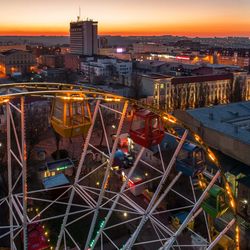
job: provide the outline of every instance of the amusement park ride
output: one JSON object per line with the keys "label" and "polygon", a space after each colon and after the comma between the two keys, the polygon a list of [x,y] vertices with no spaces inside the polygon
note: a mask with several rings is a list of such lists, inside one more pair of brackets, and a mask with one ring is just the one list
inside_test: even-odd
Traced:
{"label": "amusement park ride", "polygon": [[[32,241],[38,235],[31,236],[31,229],[35,227],[41,231],[41,238],[44,242],[43,231],[40,227],[41,223],[47,223],[54,228],[48,228],[53,236],[44,248],[37,249],[101,249],[149,249],[215,249],[229,232],[233,232],[234,238],[230,246],[225,246],[225,249],[239,249],[239,227],[237,223],[235,203],[232,192],[216,157],[198,135],[193,132],[170,114],[139,102],[99,90],[77,85],[54,83],[19,83],[1,85],[0,103],[4,106],[6,111],[7,129],[8,194],[4,197],[0,197],[0,209],[8,210],[8,217],[4,222],[0,222],[0,239],[7,241],[11,249],[36,249],[31,247]],[[52,188],[58,190],[63,189],[63,193],[58,192],[58,197],[52,199],[49,195],[50,189],[36,187],[27,180],[28,173],[32,166],[27,162],[26,125],[25,99],[30,96],[41,97],[52,100],[52,110],[50,119],[53,130],[66,140],[83,136],[82,154],[77,157],[78,164],[74,177],[70,179],[70,185]],[[121,181],[112,169],[118,147],[120,135],[127,133],[137,149],[134,153],[134,160],[129,169],[125,179]],[[134,187],[128,184],[134,172],[143,166],[148,168],[148,173],[155,173],[137,185],[146,186],[152,182],[156,188],[146,204],[142,197],[133,195],[129,190]],[[104,109],[118,116],[115,139],[110,142],[108,129],[105,125],[105,117],[101,114]],[[98,116],[101,122],[107,150],[103,150],[97,147],[95,141],[95,127]],[[176,138],[176,145],[173,152],[161,152],[160,144],[166,132]],[[143,157],[152,146],[158,146],[157,164],[147,162]],[[85,162],[89,149],[101,153],[105,160],[98,163]],[[172,212],[186,214],[179,226],[175,228],[167,219]],[[206,157],[213,163],[216,171],[211,179],[207,179],[203,174],[206,168]],[[223,220],[224,228],[217,228],[215,219],[219,219],[226,211],[230,211],[233,216],[233,220],[227,221]],[[39,206],[39,214],[32,216],[27,211],[27,206],[31,202]],[[193,178],[199,178],[199,190],[195,189],[193,185]],[[177,135],[175,128],[184,128],[183,134]],[[19,174],[14,173],[14,163],[19,166]],[[169,154],[169,161],[165,163],[163,154]],[[20,126],[15,123],[14,114],[19,118]],[[127,113],[133,111],[133,118],[128,119]],[[222,181],[221,186],[216,185],[219,177]],[[186,139],[188,135],[193,138],[192,143]],[[94,173],[98,173],[98,181],[94,180]],[[68,192],[67,200],[60,198]],[[198,244],[191,239],[193,238],[200,240]],[[13,87],[19,91],[12,92]],[[89,172],[84,171],[93,166]],[[194,224],[192,228],[187,225]]]}

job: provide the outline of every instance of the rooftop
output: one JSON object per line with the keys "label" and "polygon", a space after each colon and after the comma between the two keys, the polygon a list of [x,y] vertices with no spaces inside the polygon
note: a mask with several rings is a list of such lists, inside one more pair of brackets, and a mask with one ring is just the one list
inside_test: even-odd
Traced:
{"label": "rooftop", "polygon": [[22,52],[31,53],[31,51],[18,49],[9,49],[11,50],[7,50],[0,53],[0,54],[8,56],[7,55],[15,54],[13,53]]}
{"label": "rooftop", "polygon": [[180,77],[176,77],[171,80],[172,84],[176,84],[189,83],[201,82],[212,81],[233,79],[233,74],[229,74],[231,73],[227,74],[218,74],[210,75],[194,76]]}
{"label": "rooftop", "polygon": [[47,189],[52,188],[65,185],[69,184],[69,182],[67,178],[66,178],[64,174],[60,173],[62,174],[58,174],[54,176],[49,176],[51,177],[44,178],[43,183],[43,184],[46,190]]}
{"label": "rooftop", "polygon": [[142,74],[143,77],[154,79],[163,79],[170,78],[173,76],[160,74],[154,73],[150,73],[152,74]]}
{"label": "rooftop", "polygon": [[246,102],[232,103],[231,104],[221,105],[205,108],[200,108],[192,110],[187,110],[188,113],[197,120],[201,122],[204,126],[214,130],[218,131],[223,134],[227,135],[245,143],[246,144],[250,145],[250,101]]}
{"label": "rooftop", "polygon": [[159,67],[163,65],[166,65],[167,63],[167,62],[155,60],[145,60],[141,62],[138,63],[141,65],[153,67]]}

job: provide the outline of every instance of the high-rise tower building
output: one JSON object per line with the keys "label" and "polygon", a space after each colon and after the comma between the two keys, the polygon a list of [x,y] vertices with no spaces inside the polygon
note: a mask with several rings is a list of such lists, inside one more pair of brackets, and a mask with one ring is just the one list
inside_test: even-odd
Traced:
{"label": "high-rise tower building", "polygon": [[92,20],[80,21],[78,17],[78,19],[76,22],[71,22],[70,25],[70,46],[71,52],[72,54],[83,55],[91,56],[95,54],[98,54],[98,47],[97,30],[97,26],[98,22]]}

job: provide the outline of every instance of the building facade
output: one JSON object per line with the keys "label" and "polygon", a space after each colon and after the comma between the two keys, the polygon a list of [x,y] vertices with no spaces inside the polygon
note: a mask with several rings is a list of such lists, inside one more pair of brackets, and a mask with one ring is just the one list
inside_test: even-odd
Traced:
{"label": "building facade", "polygon": [[127,48],[99,48],[99,55],[104,56],[106,56],[118,59],[131,61],[132,60],[132,56],[131,53],[127,52],[126,49]]}
{"label": "building facade", "polygon": [[10,75],[16,72],[19,72],[24,74],[33,71],[34,68],[36,64],[34,55],[29,51],[19,50],[14,49],[12,50],[5,51],[1,53],[0,54],[0,70],[2,74],[6,75]]}
{"label": "building facade", "polygon": [[88,79],[92,82],[94,82],[96,77],[101,77],[106,81],[110,81],[114,80],[121,84],[128,86],[132,85],[131,84],[132,68],[132,62],[119,60],[112,58],[105,58],[103,59],[99,58],[95,60],[81,62],[81,71],[86,77]]}
{"label": "building facade", "polygon": [[75,22],[71,22],[70,25],[70,49],[72,54],[81,55],[85,55],[90,56],[98,54],[98,49],[97,28],[97,22],[92,20],[80,21]]}
{"label": "building facade", "polygon": [[37,61],[39,65],[46,66],[50,68],[59,68],[64,67],[64,56],[62,55],[42,55],[38,57]]}
{"label": "building facade", "polygon": [[160,107],[164,107],[168,111],[172,111],[178,109],[182,110],[192,108],[203,107],[220,104],[224,104],[232,102],[243,101],[250,100],[250,76],[245,72],[236,72],[234,73],[230,73],[214,75],[193,76],[181,77],[167,77],[160,79],[156,79],[154,82],[154,104]]}
{"label": "building facade", "polygon": [[133,53],[167,53],[173,52],[173,50],[176,49],[172,46],[170,46],[163,44],[149,42],[145,43],[141,42],[139,43],[134,43],[133,46]]}
{"label": "building facade", "polygon": [[64,67],[67,69],[71,70],[75,72],[78,72],[80,69],[80,65],[81,59],[79,55],[75,55],[70,53],[64,55]]}

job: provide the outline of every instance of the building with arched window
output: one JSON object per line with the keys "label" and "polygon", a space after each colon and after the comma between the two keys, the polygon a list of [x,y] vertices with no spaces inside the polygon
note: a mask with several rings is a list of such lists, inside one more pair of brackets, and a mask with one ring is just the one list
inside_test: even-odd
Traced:
{"label": "building with arched window", "polygon": [[11,49],[0,53],[0,71],[5,75],[10,75],[14,73],[19,72],[24,74],[27,73],[32,72],[35,68],[36,63],[35,58],[31,51],[14,49]]}

